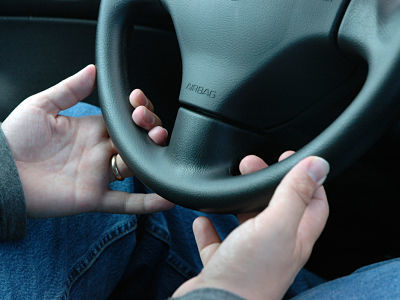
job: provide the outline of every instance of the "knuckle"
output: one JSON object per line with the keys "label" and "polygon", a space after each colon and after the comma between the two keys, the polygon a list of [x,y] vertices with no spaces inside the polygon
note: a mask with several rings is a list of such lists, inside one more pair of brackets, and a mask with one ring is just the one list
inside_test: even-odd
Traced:
{"label": "knuckle", "polygon": [[297,196],[301,199],[302,199],[305,204],[309,204],[310,201],[315,189],[315,183],[310,179],[312,178],[295,178],[292,184],[292,189]]}

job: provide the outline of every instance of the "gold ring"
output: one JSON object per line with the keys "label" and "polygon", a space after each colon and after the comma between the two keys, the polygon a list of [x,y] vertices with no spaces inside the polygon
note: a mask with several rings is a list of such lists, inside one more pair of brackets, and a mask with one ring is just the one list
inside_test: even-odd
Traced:
{"label": "gold ring", "polygon": [[114,176],[116,180],[120,181],[124,180],[123,176],[121,175],[117,165],[117,154],[114,154],[111,159],[111,168]]}

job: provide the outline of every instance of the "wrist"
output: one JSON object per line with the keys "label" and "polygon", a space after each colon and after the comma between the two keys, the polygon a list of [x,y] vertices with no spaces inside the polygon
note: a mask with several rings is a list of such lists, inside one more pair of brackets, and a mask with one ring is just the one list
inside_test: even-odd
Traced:
{"label": "wrist", "polygon": [[244,300],[246,299],[239,296],[228,291],[212,288],[201,288],[191,291],[190,291],[184,295],[179,297],[180,298],[169,298],[172,299],[180,299],[191,300],[206,299],[211,300],[209,299],[217,300],[222,299],[229,300],[227,299],[234,300]]}
{"label": "wrist", "polygon": [[[275,300],[282,299],[286,291],[281,292],[283,293],[275,292],[280,289],[273,288],[275,287],[264,282],[263,287],[256,287],[250,283],[245,281],[247,280],[244,277],[238,284],[238,281],[233,282],[229,280],[229,276],[218,278],[205,278],[202,273],[197,276],[186,282],[180,287],[176,290],[172,297],[172,298],[181,297],[186,295],[194,291],[202,289],[212,289],[224,291],[228,292],[236,296],[241,299],[262,300]],[[270,288],[266,288],[267,284]]]}

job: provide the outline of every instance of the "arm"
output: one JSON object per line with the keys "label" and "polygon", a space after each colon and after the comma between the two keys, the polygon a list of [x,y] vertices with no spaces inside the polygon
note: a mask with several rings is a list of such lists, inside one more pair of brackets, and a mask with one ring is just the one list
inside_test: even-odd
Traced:
{"label": "arm", "polygon": [[0,241],[18,239],[24,236],[25,232],[26,218],[26,214],[24,194],[17,169],[14,162],[13,158],[8,146],[7,141],[1,129],[1,122],[0,125]]}

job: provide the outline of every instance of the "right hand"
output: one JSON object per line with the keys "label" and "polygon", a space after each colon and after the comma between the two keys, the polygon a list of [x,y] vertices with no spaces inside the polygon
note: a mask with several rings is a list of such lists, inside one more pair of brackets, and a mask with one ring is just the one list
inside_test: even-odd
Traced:
{"label": "right hand", "polygon": [[[180,296],[192,290],[204,287],[213,287],[227,290],[249,299],[279,299],[283,296],[299,271],[303,267],[310,255],[314,244],[324,228],[329,213],[329,209],[325,192],[322,184],[329,170],[329,166],[323,159],[312,157],[304,160],[292,169],[282,181],[271,200],[270,205],[261,213],[238,215],[240,226],[230,234],[222,243],[209,219],[203,217],[196,219],[193,225],[197,244],[204,267],[203,271],[196,277],[186,282],[175,292],[174,296]],[[157,144],[163,144],[167,133],[160,127],[151,128],[148,124],[141,122],[145,119],[149,119],[159,126],[160,122],[157,116],[153,112],[153,107],[148,99],[143,94],[135,100],[131,99],[131,103],[134,107],[138,107],[133,114],[133,118],[136,124],[150,130],[149,135]],[[252,173],[268,166],[264,161],[253,155],[249,155],[242,160],[239,167],[242,175]],[[280,156],[279,162],[292,155],[294,151],[287,151]],[[152,116],[144,118],[143,115]]]}
{"label": "right hand", "polygon": [[[237,228],[222,242],[209,219],[202,217],[195,220],[193,227],[198,247],[204,268],[199,275],[186,282],[174,293],[174,297],[182,296],[191,291],[201,288],[216,288],[229,291],[247,299],[281,299],[311,254],[312,248],[322,231],[326,223],[329,210],[326,196],[322,184],[329,170],[329,165],[323,160],[317,157],[310,157],[303,160],[288,173],[277,188],[267,208],[256,216],[248,220]],[[253,171],[267,165],[254,157],[249,162],[249,170]]]}

